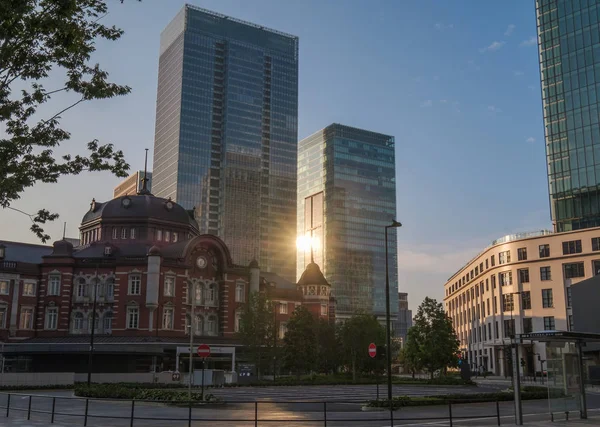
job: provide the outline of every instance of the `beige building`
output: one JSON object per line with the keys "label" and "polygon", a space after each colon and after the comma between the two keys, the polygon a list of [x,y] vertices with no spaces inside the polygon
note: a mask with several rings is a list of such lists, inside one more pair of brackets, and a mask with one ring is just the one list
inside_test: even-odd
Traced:
{"label": "beige building", "polygon": [[[116,198],[127,195],[135,195],[141,190],[143,185],[142,180],[144,177],[144,171],[137,171],[126,178],[114,188],[113,198]],[[147,188],[151,193],[152,172],[147,172]]]}
{"label": "beige building", "polygon": [[[546,231],[509,235],[495,241],[450,278],[445,285],[444,306],[454,324],[463,357],[473,369],[490,371],[498,375],[508,375],[509,344],[511,335],[546,330],[577,330],[572,320],[571,297],[571,285],[600,273],[600,227],[560,233]],[[523,374],[528,375],[541,371],[539,359],[546,360],[544,344],[520,344],[519,349]]]}

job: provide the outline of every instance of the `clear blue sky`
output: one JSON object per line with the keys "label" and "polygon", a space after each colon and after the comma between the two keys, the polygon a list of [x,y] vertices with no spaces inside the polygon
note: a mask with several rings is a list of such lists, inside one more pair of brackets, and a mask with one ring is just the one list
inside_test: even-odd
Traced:
{"label": "clear blue sky", "polygon": [[[537,47],[530,39],[535,36],[534,0],[471,1],[398,0],[192,0],[191,4],[300,36],[299,139],[335,121],[396,136],[398,218],[405,226],[399,230],[399,263],[400,291],[408,291],[412,309],[427,295],[442,299],[444,281],[493,239],[509,233],[550,227],[537,54]],[[72,141],[61,148],[60,152],[81,152],[81,144],[94,138],[114,143],[125,152],[133,170],[143,167],[144,148],[153,148],[159,33],[185,3],[179,0],[146,0],[142,2],[110,0],[111,8],[103,22],[124,28],[126,35],[116,43],[99,43],[96,58],[117,82],[131,85],[134,91],[127,97],[81,105],[64,116],[63,125],[72,132]],[[78,225],[92,198],[102,201],[109,199],[118,180],[107,174],[87,174],[62,180],[56,185],[40,185],[27,191],[13,206],[31,212],[44,206],[61,214],[61,220],[47,227],[55,240],[62,236],[62,221],[67,221],[67,236],[78,236]],[[1,239],[35,242],[26,217],[7,210],[0,211]],[[66,100],[58,98],[54,107],[63,106]]]}

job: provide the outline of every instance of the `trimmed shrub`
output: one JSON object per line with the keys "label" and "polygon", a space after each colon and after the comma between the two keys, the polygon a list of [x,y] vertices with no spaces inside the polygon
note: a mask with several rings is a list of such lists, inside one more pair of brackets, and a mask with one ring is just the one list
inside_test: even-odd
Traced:
{"label": "trimmed shrub", "polygon": [[[154,387],[146,388],[130,385],[132,384],[118,384],[93,384],[88,387],[87,384],[78,384],[75,388],[75,395],[82,397],[116,399],[162,401],[173,403],[189,402],[188,393],[186,390],[175,390],[161,389]],[[216,402],[221,400],[210,393],[205,393],[203,401],[201,392],[193,391],[190,396],[193,401]]]}

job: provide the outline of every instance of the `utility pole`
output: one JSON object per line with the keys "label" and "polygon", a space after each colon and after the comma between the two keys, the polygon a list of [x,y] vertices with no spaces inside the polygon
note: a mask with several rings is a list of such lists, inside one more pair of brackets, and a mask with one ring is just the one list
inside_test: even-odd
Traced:
{"label": "utility pole", "polygon": [[194,327],[193,327],[195,319],[195,283],[191,282],[189,288],[190,290],[191,308],[189,331],[190,335],[189,348],[189,365],[188,398],[191,402],[192,383],[193,367],[193,343]]}

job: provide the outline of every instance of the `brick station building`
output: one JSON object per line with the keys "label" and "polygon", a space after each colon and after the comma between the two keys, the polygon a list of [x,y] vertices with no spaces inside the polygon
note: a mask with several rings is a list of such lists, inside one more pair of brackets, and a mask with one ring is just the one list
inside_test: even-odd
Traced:
{"label": "brick station building", "polygon": [[[86,372],[92,327],[94,322],[94,372],[143,372],[184,369],[187,354],[176,367],[178,349],[189,348],[190,322],[193,330],[195,344],[204,343],[223,349],[242,348],[236,336],[241,314],[251,292],[266,292],[275,306],[280,339],[285,334],[286,323],[298,305],[305,304],[317,316],[334,320],[335,308],[329,285],[316,264],[310,264],[297,285],[273,273],[261,271],[255,260],[248,266],[234,265],[227,247],[217,236],[199,234],[193,211],[187,211],[180,205],[142,190],[139,194],[122,196],[104,203],[93,200],[81,223],[81,245],[75,247],[67,240],[56,241],[51,247],[12,242],[0,242],[0,331],[6,372]],[[229,356],[215,354],[211,367],[228,370],[235,369]]]}

